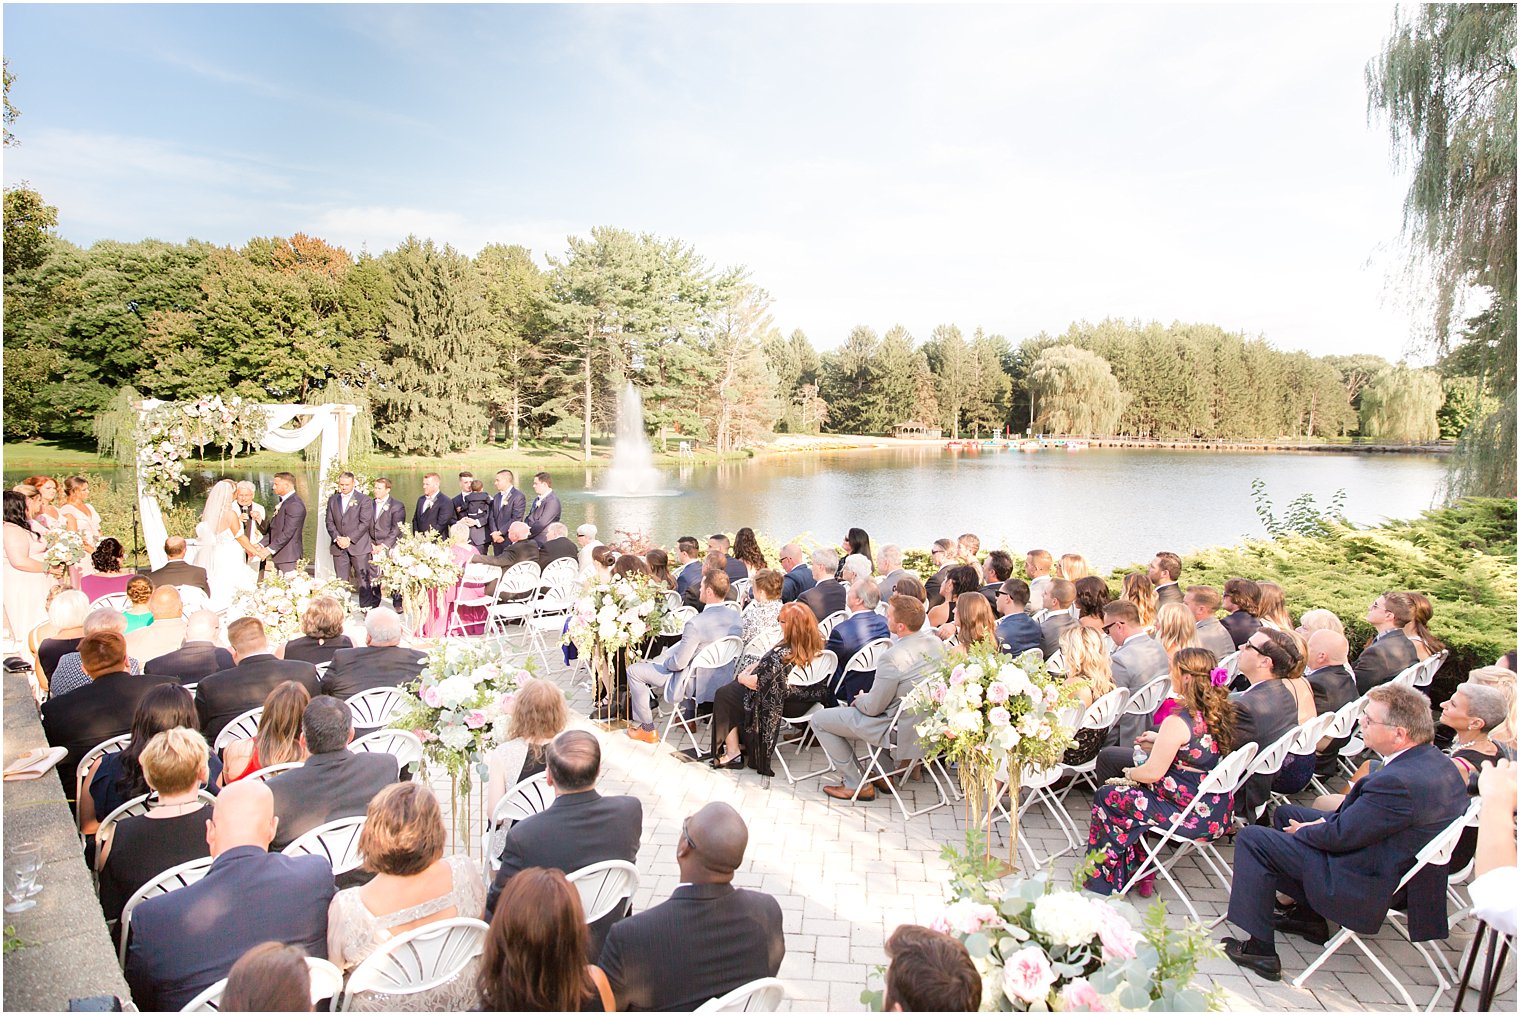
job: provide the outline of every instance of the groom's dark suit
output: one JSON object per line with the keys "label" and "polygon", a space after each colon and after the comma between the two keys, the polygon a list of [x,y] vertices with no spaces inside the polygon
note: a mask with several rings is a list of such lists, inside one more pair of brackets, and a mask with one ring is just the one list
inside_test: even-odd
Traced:
{"label": "groom's dark suit", "polygon": [[[377,548],[390,548],[396,544],[406,523],[406,510],[400,501],[388,496],[383,503],[377,500],[373,501],[373,519],[370,532],[371,542],[371,554]],[[379,573],[371,566],[369,577],[371,584],[361,589],[360,600],[361,607],[369,608],[380,605]],[[392,596],[396,609],[400,610],[400,598],[398,593]]]}
{"label": "groom's dark suit", "polygon": [[433,532],[446,537],[449,529],[455,520],[455,512],[452,500],[440,492],[433,496],[431,505],[427,504],[429,499],[426,495],[419,497],[414,511],[412,524],[414,533],[422,533]]}
{"label": "groom's dark suit", "polygon": [[[492,499],[488,524],[488,549],[494,554],[504,553],[509,545],[507,535],[511,523],[522,519],[526,509],[526,497],[521,491],[514,487],[503,493],[498,491]],[[490,540],[490,532],[500,533],[504,539],[498,543]]]}
{"label": "groom's dark suit", "polygon": [[[343,494],[335,491],[328,499],[324,524],[331,541],[331,552],[336,577],[358,590],[369,585],[369,564],[373,522],[373,500],[356,489],[349,494],[347,509],[343,505]],[[341,536],[349,541],[347,548],[342,547],[337,541]]]}
{"label": "groom's dark suit", "polygon": [[544,532],[550,524],[560,520],[561,514],[561,505],[557,496],[552,490],[541,497],[536,497],[532,507],[525,520],[530,529],[531,536],[542,544],[545,539]]}
{"label": "groom's dark suit", "polygon": [[267,545],[272,555],[270,559],[279,571],[293,571],[298,561],[304,556],[303,535],[307,508],[297,493],[293,492],[279,503],[270,519]]}

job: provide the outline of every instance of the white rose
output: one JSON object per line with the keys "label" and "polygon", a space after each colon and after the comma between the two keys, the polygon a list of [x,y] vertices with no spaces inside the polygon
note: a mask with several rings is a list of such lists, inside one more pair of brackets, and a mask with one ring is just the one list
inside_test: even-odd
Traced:
{"label": "white rose", "polygon": [[1033,929],[1055,944],[1070,948],[1086,944],[1098,935],[1098,915],[1087,898],[1077,892],[1057,891],[1043,896],[1034,903],[1031,919]]}
{"label": "white rose", "polygon": [[977,710],[971,709],[967,709],[956,712],[951,718],[951,727],[966,732],[976,732],[982,729],[983,721],[982,714]]}

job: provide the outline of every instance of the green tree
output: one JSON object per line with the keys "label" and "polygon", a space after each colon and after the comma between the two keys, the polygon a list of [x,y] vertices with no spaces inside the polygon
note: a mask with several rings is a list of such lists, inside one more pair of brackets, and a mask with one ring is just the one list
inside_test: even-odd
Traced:
{"label": "green tree", "polygon": [[879,392],[883,377],[878,358],[882,342],[876,332],[868,326],[857,325],[837,352],[823,357],[823,375],[819,391],[829,406],[830,431],[844,433],[864,433],[877,432],[883,429]]}
{"label": "green tree", "polygon": [[937,326],[925,346],[924,352],[936,382],[936,393],[943,427],[951,432],[953,439],[959,439],[964,412],[976,380],[976,366],[972,352],[958,328],[954,324]]}
{"label": "green tree", "polygon": [[1477,377],[1444,377],[1441,383],[1445,400],[1437,413],[1440,440],[1457,440],[1468,432],[1474,420],[1482,396],[1481,383]]}
{"label": "green tree", "polygon": [[771,432],[779,415],[775,378],[764,352],[764,340],[774,332],[769,312],[770,296],[763,290],[746,282],[731,288],[715,317],[710,351],[718,366],[717,384],[713,393],[714,404],[704,414],[714,419],[715,447],[720,452],[727,452],[754,443]]}
{"label": "green tree", "polygon": [[8,58],[3,63],[3,97],[4,101],[3,116],[3,147],[10,147],[20,143],[10,128],[22,113],[12,104],[10,96],[11,87],[16,77],[9,71]]}
{"label": "green tree", "polygon": [[969,347],[971,380],[967,395],[965,418],[977,433],[984,430],[996,433],[1001,432],[1008,420],[1011,383],[1002,366],[1008,343],[1002,336],[987,336],[978,328]]}
{"label": "green tree", "polygon": [[494,441],[497,421],[504,418],[513,448],[519,447],[521,423],[528,414],[528,393],[533,390],[541,356],[539,341],[544,333],[547,281],[525,246],[491,244],[483,248],[475,260],[481,276],[491,325],[489,337],[494,349],[484,372],[491,401],[490,440]]}
{"label": "green tree", "polygon": [[1121,388],[1107,361],[1097,354],[1074,346],[1058,345],[1042,351],[1031,366],[1030,383],[1036,406],[1037,427],[1045,432],[1085,435],[1105,435],[1113,433],[1129,397]]}
{"label": "green tree", "polygon": [[1435,440],[1439,435],[1437,415],[1445,400],[1439,377],[1430,371],[1411,368],[1401,364],[1379,374],[1362,393],[1361,432],[1363,436],[1389,441],[1420,442]]}
{"label": "green tree", "polygon": [[4,233],[3,237],[4,273],[7,279],[15,273],[39,267],[45,259],[54,240],[54,231],[58,224],[58,208],[45,203],[40,193],[23,185],[4,190]]}

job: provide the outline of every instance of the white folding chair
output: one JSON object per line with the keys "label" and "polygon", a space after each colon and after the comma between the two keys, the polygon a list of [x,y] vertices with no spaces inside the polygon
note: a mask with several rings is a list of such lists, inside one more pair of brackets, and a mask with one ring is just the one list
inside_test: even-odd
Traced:
{"label": "white folding chair", "polygon": [[[343,986],[343,973],[336,965],[324,959],[306,957],[311,985],[311,1000],[314,1007],[320,1001],[336,996]],[[227,985],[227,978],[223,978],[204,991],[182,1008],[181,1012],[219,1012],[221,999]]]}
{"label": "white folding chair", "polygon": [[388,753],[396,758],[399,771],[422,760],[423,746],[421,741],[412,731],[396,729],[380,729],[353,740],[347,748],[353,753]]}
{"label": "white folding chair", "polygon": [[1224,656],[1219,659],[1218,666],[1222,667],[1227,670],[1228,677],[1232,680],[1239,672],[1239,651],[1237,650]]}
{"label": "white folding chair", "polygon": [[763,656],[780,642],[781,635],[778,627],[769,635],[762,633],[757,635],[745,644],[742,654],[743,658],[758,659]]}
{"label": "white folding chair", "polygon": [[398,689],[390,687],[378,687],[365,690],[347,699],[352,718],[352,724],[355,729],[375,729],[387,726],[403,706],[403,699]]}
{"label": "white folding chair", "polygon": [[[1274,775],[1280,771],[1289,754],[1300,741],[1300,730],[1295,726],[1265,748],[1258,746],[1257,754],[1248,768],[1242,780],[1242,784],[1255,776]],[[1249,823],[1259,816],[1264,810],[1271,797],[1270,792],[1251,814],[1243,814],[1237,815]]]}
{"label": "white folding chair", "polygon": [[[545,635],[554,635],[552,644],[558,645],[568,617],[575,607],[575,580],[573,567],[568,573],[562,570],[555,574],[555,564],[570,563],[567,557],[552,563],[544,575],[545,583],[552,577],[555,584],[542,584],[531,615],[525,622],[529,637],[528,649],[530,653],[536,650],[541,661],[547,664],[550,642]],[[577,659],[578,666],[585,660]]]}
{"label": "white folding chair", "polygon": [[674,694],[670,714],[661,737],[661,741],[667,741],[673,726],[678,723],[690,739],[699,758],[707,753],[697,740],[695,729],[700,719],[694,711],[691,719],[686,718],[683,706],[687,699],[694,699],[697,692],[695,677],[696,671],[718,669],[734,661],[742,650],[742,642],[737,636],[729,636],[718,640],[706,646],[695,655],[681,674]]}
{"label": "white folding chair", "polygon": [[[1086,839],[1079,839],[1077,830],[1060,799],[1055,795],[1051,788],[1064,772],[1063,765],[1056,764],[1043,769],[1028,767],[1021,769],[1017,800],[1009,792],[1010,804],[1016,805],[1020,820],[1031,807],[1037,804],[1046,807],[1068,843],[1066,847],[1042,859],[1028,835],[1021,835],[1018,840],[1019,848],[1026,852],[1034,868],[1044,867],[1048,862],[1078,848]],[[1005,766],[996,775],[999,792],[993,807],[985,817],[985,826],[990,831],[993,820],[1000,819],[1011,824],[1010,814],[1001,799],[1008,790],[1008,771]]]}
{"label": "white folding chair", "polygon": [[282,850],[283,855],[291,856],[314,855],[325,856],[330,862],[335,876],[357,869],[363,863],[358,851],[358,844],[366,819],[363,815],[343,818],[322,824],[300,835]]}
{"label": "white folding chair", "polygon": [[334,1007],[338,1011],[349,1011],[357,995],[373,990],[394,996],[416,994],[449,982],[459,976],[482,951],[489,925],[478,919],[458,917],[431,923],[396,936],[382,945],[353,970]]}
{"label": "white folding chair", "polygon": [[[1327,739],[1332,742],[1350,737],[1355,732],[1359,716],[1365,704],[1365,699],[1357,698],[1333,712],[1331,721],[1322,733],[1322,739]],[[1317,774],[1310,782],[1310,786],[1317,792],[1323,795],[1333,792]],[[1353,738],[1357,745],[1356,749],[1358,753],[1362,750],[1360,738]],[[1337,749],[1337,763],[1342,749]]]}
{"label": "white folding chair", "polygon": [[785,995],[785,985],[779,978],[767,977],[743,985],[721,996],[703,1003],[694,1011],[703,1013],[752,1011],[757,1012],[772,1012],[777,1010]]}
{"label": "white folding chair", "polygon": [[834,627],[847,618],[848,614],[844,611],[839,611],[830,614],[821,620],[818,625],[821,636],[826,642]]}
{"label": "white folding chair", "polygon": [[90,602],[90,610],[106,608],[123,611],[130,605],[130,600],[125,592],[105,594]]}
{"label": "white folding chair", "polygon": [[1057,649],[1045,662],[1046,667],[1049,672],[1057,674],[1064,674],[1066,669],[1061,650]]}
{"label": "white folding chair", "polygon": [[271,778],[283,772],[303,766],[304,762],[285,762],[264,767],[242,777],[241,781],[249,780],[261,782],[265,782]]}
{"label": "white folding chair", "polygon": [[546,810],[553,802],[556,795],[554,789],[547,783],[547,772],[541,772],[520,781],[507,792],[496,805],[483,836],[483,844],[486,854],[486,874],[488,881],[500,864],[500,858],[506,835],[513,823]]}
{"label": "white folding chair", "polygon": [[235,741],[254,738],[263,712],[263,706],[259,706],[238,715],[224,726],[215,739],[213,749],[219,753],[227,746]]}
{"label": "white folding chair", "polygon": [[[950,803],[950,798],[940,780],[935,762],[913,758],[888,770],[883,759],[892,759],[893,751],[899,746],[900,726],[904,713],[901,699],[897,704],[890,723],[883,735],[870,749],[865,761],[864,774],[851,796],[852,801],[858,800],[860,792],[874,779],[882,779],[905,819],[910,819]],[[892,780],[910,771],[916,765],[921,765],[935,786],[937,797],[934,803],[916,809],[909,808]]]}
{"label": "white folding chair", "polygon": [[131,916],[136,907],[143,901],[195,883],[205,876],[212,863],[212,858],[208,856],[177,865],[161,873],[140,887],[125,903],[121,912],[118,953],[119,962],[124,968],[129,943]]}
{"label": "white folding chair", "polygon": [[627,861],[614,859],[587,865],[567,875],[567,880],[574,885],[581,897],[586,924],[591,924],[611,912],[632,895],[638,886],[638,874],[635,865]]}
{"label": "white folding chair", "polygon": [[752,580],[748,578],[734,580],[730,585],[735,594],[735,602],[741,605],[745,604],[751,593],[751,588]]}
{"label": "white folding chair", "polygon": [[1049,617],[1050,611],[1042,608],[1031,614],[1031,618],[1035,623],[1040,624]]}
{"label": "white folding chair", "polygon": [[866,643],[849,658],[830,687],[836,694],[844,682],[852,673],[875,672],[880,656],[891,648],[891,641],[887,637]]}
{"label": "white folding chair", "polygon": [[1422,668],[1416,677],[1414,685],[1417,689],[1428,686],[1433,682],[1434,678],[1449,655],[1449,650],[1443,650],[1425,659],[1418,665]]}
{"label": "white folding chair", "polygon": [[[484,608],[490,606],[496,601],[494,597],[483,593],[477,595],[466,597],[464,593],[467,586],[485,586],[500,574],[500,569],[488,564],[480,563],[470,563],[465,565],[449,609],[444,636],[446,639],[457,633],[466,635],[465,624],[461,619],[459,612],[462,607]],[[537,572],[537,565],[532,563],[533,569]]]}
{"label": "white folding chair", "polygon": [[210,604],[209,596],[199,586],[189,585],[180,585],[175,587],[181,598],[182,616],[189,617],[192,613],[208,609]]}
{"label": "white folding chair", "polygon": [[[1077,725],[1077,732],[1093,729],[1108,730],[1116,723],[1128,700],[1129,692],[1124,688],[1115,688],[1092,702],[1084,711]],[[1063,770],[1073,777],[1058,796],[1062,802],[1070,791],[1080,780],[1096,791],[1095,771],[1097,758],[1096,753],[1089,761],[1076,765],[1062,765]]]}
{"label": "white folding chair", "polygon": [[1171,689],[1171,679],[1169,674],[1160,674],[1133,691],[1121,714],[1121,718],[1126,715],[1142,715],[1148,718],[1154,715]]}
{"label": "white folding chair", "polygon": [[[1465,828],[1477,825],[1482,798],[1473,798],[1464,813],[1452,822],[1417,853],[1414,865],[1403,876],[1393,894],[1397,896],[1418,872],[1428,866],[1445,866],[1450,860]],[[1403,984],[1366,943],[1361,934],[1342,926],[1326,945],[1321,953],[1293,982],[1294,988],[1301,988],[1306,980],[1348,940],[1356,945],[1413,1012],[1420,1010]],[[1446,964],[1436,942],[1413,942],[1407,927],[1407,917],[1390,908],[1387,919],[1419,953],[1436,980],[1437,985],[1425,1012],[1433,1011],[1440,998],[1452,985],[1440,967]],[[1440,966],[1432,959],[1432,952],[1441,957]]]}
{"label": "white folding chair", "polygon": [[1416,682],[1421,673],[1422,664],[1418,662],[1406,668],[1392,678],[1388,684],[1412,688],[1416,686]]}
{"label": "white folding chair", "polygon": [[[76,804],[85,790],[85,780],[92,765],[101,757],[123,751],[131,741],[130,733],[110,738],[89,749],[82,757],[76,767],[76,779],[75,798]],[[79,828],[76,816],[76,829]],[[83,833],[81,829],[81,840],[83,840]]]}
{"label": "white folding chair", "polygon": [[315,663],[314,667],[319,682],[323,679],[331,664],[331,660],[322,662]]}
{"label": "white folding chair", "polygon": [[[1317,755],[1317,746],[1336,717],[1334,713],[1326,712],[1310,719],[1301,724],[1292,731],[1293,742],[1288,751],[1288,758],[1296,758],[1306,755]],[[1272,799],[1280,803],[1290,802],[1289,795],[1273,790]],[[1314,782],[1312,777],[1304,789]],[[1289,763],[1285,757],[1284,764]]]}
{"label": "white folding chair", "polygon": [[543,595],[542,575],[539,565],[532,561],[521,561],[500,574],[493,599],[488,597],[483,605],[487,605],[487,630],[494,633],[500,638],[505,638],[508,625],[514,622],[525,623],[535,615],[537,602]]}
{"label": "white folding chair", "polygon": [[578,575],[579,567],[578,561],[574,558],[563,557],[552,561],[542,569],[541,578],[541,585],[545,588],[556,588],[568,583],[573,583]]}
{"label": "white folding chair", "polygon": [[[795,777],[786,762],[781,748],[786,744],[795,744],[799,754],[811,732],[809,725],[810,717],[824,708],[823,704],[816,704],[801,717],[789,718],[783,715],[782,721],[789,731],[798,732],[797,738],[789,740],[779,735],[775,747],[775,757],[781,764],[789,783],[794,785],[803,780],[820,776],[828,772],[827,768]],[[837,667],[837,658],[833,652],[824,649],[809,664],[792,668],[788,678],[789,687],[798,688],[813,686],[830,678]]]}

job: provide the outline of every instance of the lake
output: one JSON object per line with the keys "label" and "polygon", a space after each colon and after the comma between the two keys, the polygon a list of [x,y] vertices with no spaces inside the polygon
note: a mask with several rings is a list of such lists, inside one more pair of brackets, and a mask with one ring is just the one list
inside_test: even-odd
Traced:
{"label": "lake", "polygon": [[[1083,553],[1094,566],[1105,570],[1149,557],[1157,550],[1186,551],[1265,535],[1251,499],[1251,480],[1261,478],[1280,518],[1290,500],[1307,491],[1324,507],[1337,489],[1346,489],[1345,514],[1359,525],[1415,516],[1435,503],[1447,463],[1441,456],[1392,454],[1199,452],[1113,449],[1066,451],[953,453],[934,447],[781,455],[716,465],[661,468],[674,495],[633,499],[596,496],[603,471],[557,466],[553,476],[571,532],[584,521],[596,523],[605,542],[618,529],[643,531],[668,548],[682,535],[704,536],[748,525],[780,542],[804,534],[832,545],[853,525],[867,529],[874,542],[926,547],[936,538],[975,532],[986,549],[1006,544],[1017,555],[1033,548]],[[197,491],[221,475],[255,480],[262,504],[272,504],[271,473],[237,469],[197,473]],[[314,470],[300,473],[299,492],[309,505],[307,555],[313,555],[319,514],[313,493],[318,479]],[[421,489],[421,470],[390,473],[409,516]],[[442,470],[446,494],[458,492],[454,473]],[[519,485],[532,501],[528,476],[519,474]],[[7,487],[23,476],[5,471]]]}

